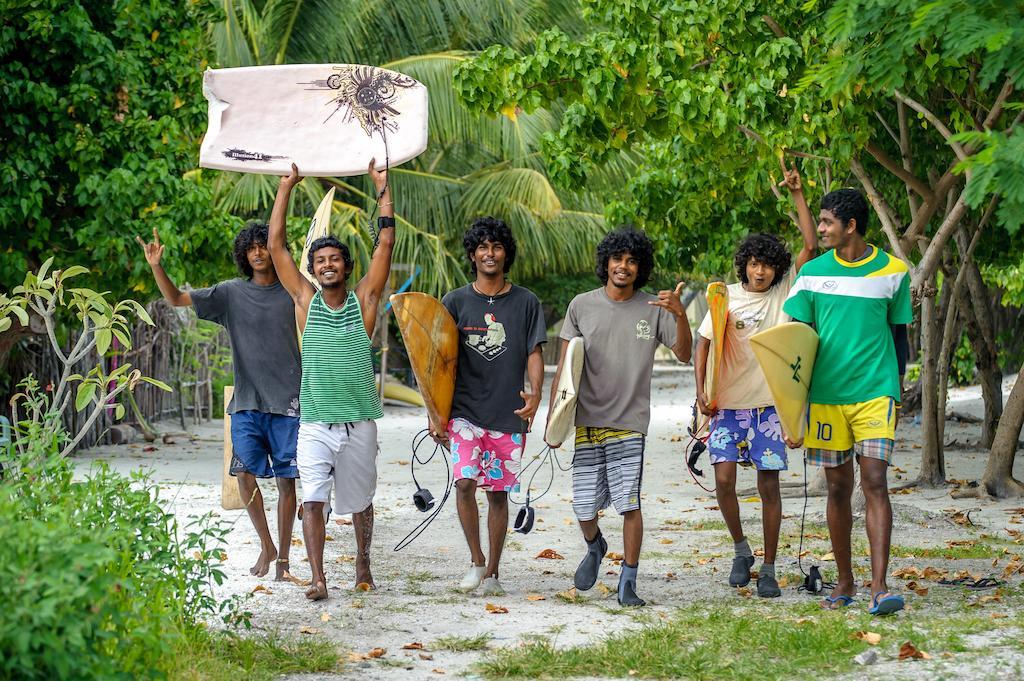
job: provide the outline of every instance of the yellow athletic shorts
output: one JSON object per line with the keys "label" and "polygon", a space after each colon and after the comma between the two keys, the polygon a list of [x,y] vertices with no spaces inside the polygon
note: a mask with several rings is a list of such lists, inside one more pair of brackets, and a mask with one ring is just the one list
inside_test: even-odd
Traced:
{"label": "yellow athletic shorts", "polygon": [[867,440],[885,439],[894,440],[897,418],[895,403],[892,397],[884,396],[865,402],[842,405],[820,404],[810,403],[804,447],[814,449],[823,449],[841,451],[851,449],[855,443]]}

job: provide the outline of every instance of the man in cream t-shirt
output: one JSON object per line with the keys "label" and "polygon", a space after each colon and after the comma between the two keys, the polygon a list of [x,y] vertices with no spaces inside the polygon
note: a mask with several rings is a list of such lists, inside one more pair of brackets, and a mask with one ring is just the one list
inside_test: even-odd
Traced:
{"label": "man in cream t-shirt", "polygon": [[785,171],[784,184],[791,190],[798,210],[799,224],[804,243],[795,265],[791,268],[791,254],[782,238],[767,234],[750,234],[739,246],[734,261],[739,282],[728,286],[729,312],[724,344],[720,382],[715,411],[709,407],[704,385],[712,329],[710,315],[706,316],[698,330],[695,364],[697,406],[703,414],[711,416],[708,445],[711,462],[715,469],[717,501],[734,543],[735,555],[729,579],[730,586],[741,587],[750,582],[754,556],[742,528],[735,486],[737,464],[756,467],[764,531],[764,562],[759,571],[757,590],[760,597],[778,597],[781,593],[775,575],[775,562],[782,512],[778,473],[787,468],[786,444],[770,390],[749,343],[751,335],[790,320],[782,309],[799,268],[815,255],[817,242],[812,218],[801,188],[799,175],[794,167]]}

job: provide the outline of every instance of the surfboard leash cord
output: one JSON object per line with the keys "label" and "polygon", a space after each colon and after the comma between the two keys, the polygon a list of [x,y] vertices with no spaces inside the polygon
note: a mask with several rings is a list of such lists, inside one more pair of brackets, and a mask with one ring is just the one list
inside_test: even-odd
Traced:
{"label": "surfboard leash cord", "polygon": [[368,218],[368,230],[373,241],[373,245],[371,251],[371,256],[379,244],[380,234],[380,230],[374,227],[373,221],[379,209],[381,199],[389,187],[390,183],[389,169],[390,169],[389,149],[386,137],[385,125],[381,125],[380,132],[384,144],[385,152],[385,186],[375,195],[375,205]]}
{"label": "surfboard leash cord", "polygon": [[[410,461],[410,471],[417,491],[414,495],[414,502],[419,510],[424,511],[432,510],[429,516],[418,524],[414,529],[395,545],[393,550],[397,552],[403,550],[419,537],[436,518],[449,498],[454,485],[452,468],[449,463],[447,454],[448,450],[441,445],[436,443],[430,455],[425,459],[419,458],[419,449],[430,436],[430,429],[423,429],[414,436],[411,443],[412,453]],[[431,495],[426,489],[420,486],[415,475],[415,468],[417,464],[425,466],[441,451],[446,469],[446,484],[445,491],[439,503],[435,504]]]}
{"label": "surfboard leash cord", "polygon": [[[521,481],[531,467],[533,468],[526,486],[526,496],[525,501],[516,501],[513,496],[514,492],[509,492],[509,500],[516,505],[528,506],[544,497],[552,488],[555,475],[555,466],[564,473],[572,469],[572,460],[566,466],[562,465],[556,450],[546,444],[520,471],[515,477],[517,483]],[[543,492],[534,498],[531,493],[533,482],[538,472],[544,468],[547,463],[550,471],[549,481]]]}
{"label": "surfboard leash cord", "polygon": [[798,587],[798,592],[806,592],[811,595],[817,595],[827,588],[835,588],[835,583],[824,581],[818,566],[812,564],[809,571],[805,571],[802,565],[803,546],[808,498],[807,465],[806,453],[803,460],[803,488],[804,492],[803,507],[801,517],[800,537],[798,549],[798,567],[804,576],[804,583]]}

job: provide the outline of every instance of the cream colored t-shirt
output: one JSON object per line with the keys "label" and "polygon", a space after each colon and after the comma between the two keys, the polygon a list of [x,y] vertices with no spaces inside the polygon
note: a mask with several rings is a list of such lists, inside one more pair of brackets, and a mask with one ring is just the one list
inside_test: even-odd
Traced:
{"label": "cream colored t-shirt", "polygon": [[[743,289],[742,282],[728,285],[729,301],[729,314],[725,337],[720,389],[717,401],[718,408],[733,409],[747,409],[771,406],[774,402],[762,371],[752,351],[749,341],[751,335],[792,319],[782,309],[795,279],[796,273],[794,266],[780,282],[767,291],[760,293],[749,292]],[[707,314],[697,332],[709,341],[712,337],[711,319]]]}

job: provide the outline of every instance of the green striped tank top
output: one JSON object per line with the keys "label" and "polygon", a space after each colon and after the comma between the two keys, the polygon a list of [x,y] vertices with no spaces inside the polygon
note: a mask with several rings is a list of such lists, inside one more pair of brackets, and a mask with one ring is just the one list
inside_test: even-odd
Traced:
{"label": "green striped tank top", "polygon": [[359,301],[354,292],[350,291],[342,310],[333,310],[323,301],[320,291],[315,294],[309,306],[305,328],[302,335],[300,406],[301,421],[309,423],[345,423],[382,418],[382,407],[376,388],[371,342],[366,332]]}

